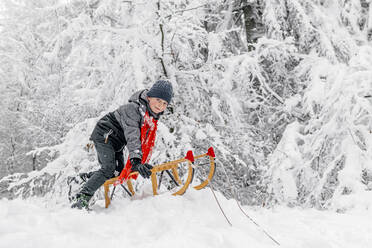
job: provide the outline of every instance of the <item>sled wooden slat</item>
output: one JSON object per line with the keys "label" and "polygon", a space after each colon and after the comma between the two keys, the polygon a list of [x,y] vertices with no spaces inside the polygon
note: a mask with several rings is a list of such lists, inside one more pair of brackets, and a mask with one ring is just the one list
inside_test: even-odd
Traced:
{"label": "sled wooden slat", "polygon": [[132,197],[135,193],[134,188],[133,190],[133,186],[130,178],[127,182],[128,188],[132,195]]}
{"label": "sled wooden slat", "polygon": [[178,184],[182,184],[181,180],[178,174],[177,168],[172,168],[172,172],[174,177]]}
{"label": "sled wooden slat", "polygon": [[157,181],[157,177],[156,173],[153,172],[151,175],[152,187],[153,191],[153,195],[157,195],[157,189],[158,185]]}
{"label": "sled wooden slat", "polygon": [[[188,175],[185,183],[181,189],[180,189],[176,192],[171,195],[180,195],[184,194],[191,182],[192,182],[194,174],[194,167],[193,169],[192,164],[189,160],[188,163]],[[178,176],[178,173],[177,174]]]}
{"label": "sled wooden slat", "polygon": [[111,200],[109,196],[109,185],[113,184],[117,179],[117,178],[118,177],[107,180],[104,184],[104,188],[105,202],[105,208],[108,208],[109,204],[110,206]]}
{"label": "sled wooden slat", "polygon": [[[180,195],[184,194],[188,187],[192,181],[194,173],[194,167],[193,169],[192,164],[189,160],[188,163],[188,173],[187,178],[183,186],[176,192],[171,195]],[[157,181],[157,177],[155,172],[158,172],[163,171],[168,169],[164,169],[159,166],[160,167],[154,167],[152,170],[151,180],[152,182],[153,195],[157,195],[157,189],[158,185]],[[173,172],[173,174],[177,182],[181,184],[182,183],[180,179],[176,168],[172,167],[174,168],[171,168]],[[168,165],[167,167],[164,168],[168,168]],[[178,164],[175,165],[178,166]]]}
{"label": "sled wooden slat", "polygon": [[[215,164],[214,157],[209,156],[210,162],[210,170],[207,179],[200,184],[196,186],[193,187],[194,189],[199,190],[207,186],[212,179],[214,175],[215,171]],[[204,157],[209,155],[205,154],[200,156],[199,157],[199,158]],[[197,158],[196,156],[195,158]]]}
{"label": "sled wooden slat", "polygon": [[[120,177],[116,177],[105,181],[104,186],[105,205],[105,208],[108,208],[109,204],[110,206],[111,200],[109,196],[110,194],[109,186],[117,182],[119,178]],[[135,193],[131,180],[130,179],[126,181],[127,185],[129,190],[132,195],[132,197]],[[133,172],[135,173],[131,173],[130,175],[135,175],[139,173],[137,172]]]}

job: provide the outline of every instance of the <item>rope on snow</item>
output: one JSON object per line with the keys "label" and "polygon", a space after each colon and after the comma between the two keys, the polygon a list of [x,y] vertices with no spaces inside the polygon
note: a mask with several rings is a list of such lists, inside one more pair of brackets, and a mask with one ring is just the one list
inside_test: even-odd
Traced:
{"label": "rope on snow", "polygon": [[[223,163],[221,163],[223,171],[226,177],[232,194],[234,199],[238,206],[241,212],[252,222],[268,237],[275,243],[279,246],[280,246],[280,243],[276,240],[266,231],[256,222],[243,210],[237,199],[237,191],[232,185],[226,171],[224,166]],[[209,184],[217,202],[222,212],[225,216],[225,217],[231,226],[232,226],[231,222],[228,220],[219,203],[213,191],[212,187],[212,183]]]}

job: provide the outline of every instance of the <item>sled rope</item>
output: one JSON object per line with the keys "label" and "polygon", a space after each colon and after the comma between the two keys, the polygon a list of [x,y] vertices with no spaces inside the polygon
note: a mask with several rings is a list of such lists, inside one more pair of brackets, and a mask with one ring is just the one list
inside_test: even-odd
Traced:
{"label": "sled rope", "polygon": [[227,217],[220,204],[216,196],[213,188],[212,183],[210,183],[210,188],[217,203],[222,213],[229,224],[231,227],[232,225],[230,221]]}
{"label": "sled rope", "polygon": [[230,189],[234,199],[238,206],[241,212],[252,222],[268,237],[275,243],[279,246],[280,246],[280,243],[277,241],[266,231],[256,222],[243,210],[241,206],[237,200],[236,188],[233,187],[228,176],[224,166],[222,162],[222,168],[225,175],[227,179],[228,183],[230,187]]}

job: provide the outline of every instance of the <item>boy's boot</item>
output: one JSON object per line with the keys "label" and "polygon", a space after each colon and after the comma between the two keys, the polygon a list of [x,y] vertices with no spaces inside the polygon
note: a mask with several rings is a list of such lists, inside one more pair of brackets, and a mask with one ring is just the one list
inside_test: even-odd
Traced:
{"label": "boy's boot", "polygon": [[83,194],[78,194],[76,197],[76,201],[71,206],[71,208],[76,208],[81,209],[86,208],[84,209],[89,209],[89,202],[92,197],[92,196],[87,195]]}
{"label": "boy's boot", "polygon": [[92,176],[93,172],[89,172],[87,173],[79,173],[78,175],[74,176],[70,176],[67,178],[67,182],[69,189],[68,194],[68,198],[71,203],[74,202],[76,202],[77,199],[76,199],[81,191],[84,183],[86,183],[91,176]]}

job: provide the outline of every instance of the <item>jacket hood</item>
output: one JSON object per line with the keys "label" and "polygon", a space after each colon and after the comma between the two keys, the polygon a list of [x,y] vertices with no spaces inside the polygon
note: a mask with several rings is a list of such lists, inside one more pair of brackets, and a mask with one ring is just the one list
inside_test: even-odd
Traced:
{"label": "jacket hood", "polygon": [[148,90],[142,90],[135,92],[129,99],[128,101],[130,102],[134,102],[140,104],[141,104],[141,101],[143,105],[144,102],[148,103],[146,91]]}
{"label": "jacket hood", "polygon": [[146,88],[145,90],[141,90],[136,92],[130,97],[128,101],[136,103],[140,105],[145,105],[147,110],[151,116],[152,115],[155,119],[159,119],[159,117],[165,112],[158,113],[160,114],[155,114],[151,109],[149,105],[148,99],[147,98],[147,94],[148,90]]}

